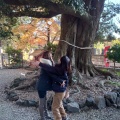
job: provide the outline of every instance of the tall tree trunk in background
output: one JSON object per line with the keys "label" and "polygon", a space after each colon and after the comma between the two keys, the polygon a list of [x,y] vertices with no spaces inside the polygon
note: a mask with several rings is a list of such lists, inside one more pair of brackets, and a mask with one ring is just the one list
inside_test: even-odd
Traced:
{"label": "tall tree trunk in background", "polygon": [[[100,16],[102,12],[104,4],[104,0],[99,1],[97,0],[92,0],[91,3],[90,2],[90,0],[84,0],[86,4],[86,6],[90,6],[88,5],[91,4],[92,6],[92,8],[96,8],[89,11],[90,15],[94,18],[89,22],[88,22],[83,19],[78,18],[70,15],[63,14],[61,20],[61,35],[60,40],[65,40],[66,41],[72,44],[76,43],[75,44],[76,46],[83,47],[90,47],[93,45],[95,37],[98,28],[100,17]],[[92,56],[91,49],[81,49],[75,48],[75,53],[73,57],[72,51],[74,50],[74,47],[69,45],[62,41],[60,41],[59,46],[58,44],[58,48],[56,51],[56,55],[55,53],[56,58],[62,57],[61,56],[66,54],[72,59],[74,59],[75,56],[75,65],[81,73],[88,75],[93,76],[97,74],[98,74],[98,72],[92,63]],[[76,26],[78,27],[75,27]]]}

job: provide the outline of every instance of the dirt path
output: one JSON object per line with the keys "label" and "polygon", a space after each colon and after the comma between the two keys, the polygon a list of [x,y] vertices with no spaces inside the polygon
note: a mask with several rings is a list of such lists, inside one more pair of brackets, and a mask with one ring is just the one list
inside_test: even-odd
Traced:
{"label": "dirt path", "polygon": [[[21,72],[26,72],[25,70],[21,69],[2,69],[4,70],[0,70],[0,120],[39,120],[39,116],[38,109],[29,107],[20,107],[14,104],[16,103],[12,102],[11,102],[5,99],[4,88],[7,84],[8,86],[10,82],[13,81],[14,78],[19,77],[20,77]],[[96,110],[90,110],[86,112],[81,112],[78,114],[68,114],[69,120],[120,120],[120,110],[113,108],[106,108],[108,109]]]}

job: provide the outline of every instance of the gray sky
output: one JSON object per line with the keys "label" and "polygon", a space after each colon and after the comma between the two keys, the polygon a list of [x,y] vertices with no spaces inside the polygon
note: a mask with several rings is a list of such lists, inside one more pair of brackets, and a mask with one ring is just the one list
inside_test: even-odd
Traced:
{"label": "gray sky", "polygon": [[111,2],[116,3],[120,3],[120,0],[106,0],[106,2]]}

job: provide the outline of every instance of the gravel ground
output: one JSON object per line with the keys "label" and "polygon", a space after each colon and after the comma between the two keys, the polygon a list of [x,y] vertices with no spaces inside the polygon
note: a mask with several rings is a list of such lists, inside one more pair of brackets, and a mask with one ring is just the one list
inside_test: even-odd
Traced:
{"label": "gravel ground", "polygon": [[[13,81],[14,78],[19,77],[20,77],[21,72],[27,72],[26,70],[20,69],[4,69],[0,70],[0,120],[39,120],[39,116],[38,109],[33,107],[20,107],[16,105],[15,104],[14,102],[10,102],[7,100],[5,98],[4,90],[5,86],[9,85],[10,82]],[[120,120],[120,110],[113,108],[105,108],[107,109],[97,110],[90,110],[85,112],[81,112],[78,114],[68,114],[69,120]],[[51,112],[50,113],[51,115]]]}

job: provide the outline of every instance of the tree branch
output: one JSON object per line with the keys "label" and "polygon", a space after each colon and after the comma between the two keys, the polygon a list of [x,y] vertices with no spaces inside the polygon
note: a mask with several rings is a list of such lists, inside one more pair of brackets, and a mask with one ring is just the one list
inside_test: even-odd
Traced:
{"label": "tree branch", "polygon": [[72,7],[57,3],[50,2],[52,1],[50,0],[4,0],[5,3],[11,5],[15,5],[19,6],[24,5],[28,5],[30,7],[32,6],[41,7],[39,6],[44,7],[53,12],[60,14],[67,14],[72,15],[76,17],[78,17],[87,21],[90,22],[90,18],[91,19],[93,18],[86,12],[84,15],[81,11],[77,12],[72,8]]}
{"label": "tree branch", "polygon": [[17,17],[26,16],[30,17],[41,18],[50,18],[54,16],[58,15],[58,13],[51,12],[51,10],[48,14],[44,14],[40,12],[33,11],[27,12],[28,11],[24,11],[20,12],[15,12],[7,13],[3,13],[7,16],[8,16],[12,17],[10,16]]}

